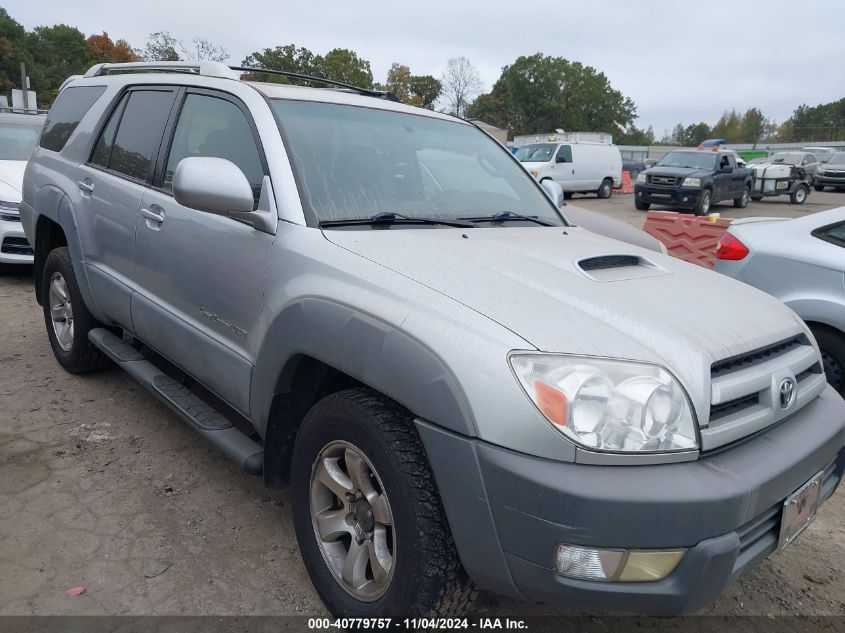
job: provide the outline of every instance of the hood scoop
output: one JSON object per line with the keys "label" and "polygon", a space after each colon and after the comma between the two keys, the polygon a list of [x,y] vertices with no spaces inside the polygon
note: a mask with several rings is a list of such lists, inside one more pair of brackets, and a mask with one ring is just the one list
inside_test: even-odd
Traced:
{"label": "hood scoop", "polygon": [[626,280],[651,277],[668,274],[666,270],[640,256],[621,254],[609,254],[582,259],[576,262],[576,268],[585,276],[592,280],[601,282]]}

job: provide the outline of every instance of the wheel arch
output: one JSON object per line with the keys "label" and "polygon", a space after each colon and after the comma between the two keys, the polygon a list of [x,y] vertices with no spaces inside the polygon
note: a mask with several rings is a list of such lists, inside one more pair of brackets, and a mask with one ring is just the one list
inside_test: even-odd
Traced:
{"label": "wheel arch", "polygon": [[466,398],[455,377],[443,361],[427,346],[389,324],[349,306],[317,298],[305,298],[285,309],[270,326],[257,359],[252,381],[251,408],[255,427],[264,438],[265,452],[265,481],[273,488],[288,482],[291,453],[297,429],[311,406],[321,398],[347,387],[365,386],[398,403],[414,415],[461,435],[475,437],[475,426]]}

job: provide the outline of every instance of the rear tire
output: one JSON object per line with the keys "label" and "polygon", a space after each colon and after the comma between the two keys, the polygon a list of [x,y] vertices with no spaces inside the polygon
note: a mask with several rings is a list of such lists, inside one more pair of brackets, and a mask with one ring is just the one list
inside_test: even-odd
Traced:
{"label": "rear tire", "polygon": [[600,186],[596,193],[599,199],[607,199],[611,197],[613,189],[613,181],[609,178],[605,178]]}
{"label": "rear tire", "polygon": [[804,204],[809,194],[809,187],[805,184],[801,184],[793,190],[790,196],[790,202],[793,204]]}
{"label": "rear tire", "polygon": [[637,210],[644,211],[648,211],[650,208],[651,204],[638,201],[635,200],[635,206]]}
{"label": "rear tire", "polygon": [[742,209],[747,207],[748,202],[750,197],[750,187],[746,186],[742,196],[733,200],[733,204],[734,208]]}
{"label": "rear tire", "polygon": [[45,261],[41,283],[44,317],[49,340],[55,357],[61,366],[70,373],[85,373],[102,369],[109,364],[108,358],[88,340],[88,331],[100,326],[91,315],[83,301],[74,272],[69,252],[67,247],[59,247],[50,252]]}
{"label": "rear tire", "polygon": [[827,382],[842,395],[845,396],[845,334],[830,327],[810,327],[822,352],[823,369],[826,375]]}
{"label": "rear tire", "polygon": [[293,454],[291,479],[294,523],[302,557],[312,581],[330,612],[338,617],[431,616],[461,615],[469,610],[476,592],[461,565],[426,453],[409,412],[397,404],[367,389],[351,389],[329,395],[313,406],[298,431]]}

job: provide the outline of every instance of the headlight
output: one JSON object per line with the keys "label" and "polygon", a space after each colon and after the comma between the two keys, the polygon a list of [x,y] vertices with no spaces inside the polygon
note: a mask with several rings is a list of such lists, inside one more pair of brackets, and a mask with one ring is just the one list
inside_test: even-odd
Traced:
{"label": "headlight", "polygon": [[683,180],[682,186],[687,187],[701,187],[701,178],[694,178],[688,177]]}
{"label": "headlight", "polygon": [[576,443],[591,450],[632,453],[641,452],[669,452],[695,449],[698,445],[695,418],[683,387],[666,369],[652,364],[556,354],[516,353],[509,357],[510,364],[523,389],[539,410],[555,429]]}
{"label": "headlight", "polygon": [[639,183],[645,183],[647,180],[647,175],[643,173],[639,173],[636,178],[636,182]]}
{"label": "headlight", "polygon": [[826,171],[823,169],[819,169],[816,175],[818,176],[822,176],[826,175]]}

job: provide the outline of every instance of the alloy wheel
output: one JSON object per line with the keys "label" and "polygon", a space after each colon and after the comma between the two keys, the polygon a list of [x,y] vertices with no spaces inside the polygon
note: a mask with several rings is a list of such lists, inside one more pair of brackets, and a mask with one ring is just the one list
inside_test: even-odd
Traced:
{"label": "alloy wheel", "polygon": [[67,284],[61,273],[55,272],[51,278],[49,290],[50,317],[55,336],[61,348],[66,352],[70,351],[73,345],[74,329],[73,309]]}
{"label": "alloy wheel", "polygon": [[313,466],[310,487],[310,512],[317,544],[326,563],[335,579],[350,595],[359,600],[370,602],[378,599],[388,590],[395,567],[396,543],[393,514],[381,479],[370,461],[359,448],[346,441],[334,441],[321,450]]}

